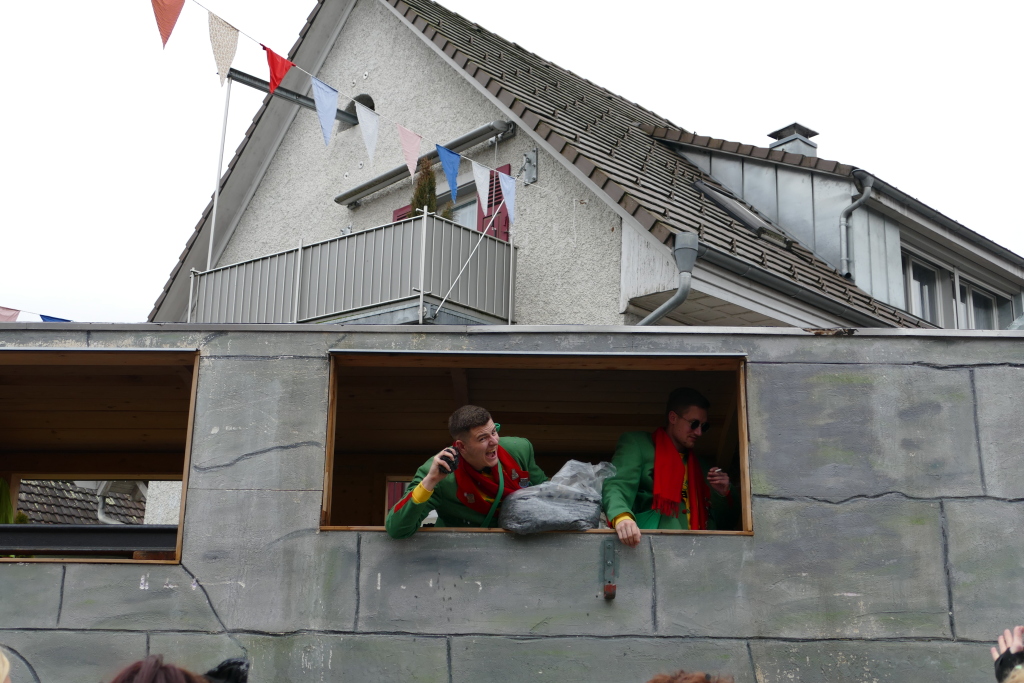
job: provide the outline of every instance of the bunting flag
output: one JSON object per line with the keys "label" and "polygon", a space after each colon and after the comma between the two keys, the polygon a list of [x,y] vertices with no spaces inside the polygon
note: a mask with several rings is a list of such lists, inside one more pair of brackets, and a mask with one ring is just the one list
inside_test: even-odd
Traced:
{"label": "bunting flag", "polygon": [[211,43],[217,69],[222,87],[225,82],[236,52],[239,34],[238,30],[213,13],[209,11],[209,31]]}
{"label": "bunting flag", "polygon": [[379,127],[379,123],[380,115],[357,101],[353,101],[355,105],[356,113],[360,128],[371,164],[374,157]]}
{"label": "bunting flag", "polygon": [[448,183],[451,194],[451,199],[454,203],[457,198],[458,173],[461,160],[460,155],[440,145],[435,145]]}
{"label": "bunting flag", "polygon": [[151,0],[159,31],[161,35],[163,46],[165,47],[178,19],[183,7],[185,0]]}
{"label": "bunting flag", "polygon": [[491,183],[490,176],[491,172],[489,168],[485,167],[472,160],[472,170],[481,208],[482,207],[490,207],[490,187]]}
{"label": "bunting flag", "polygon": [[515,220],[514,214],[515,208],[516,179],[509,175],[498,172],[500,186],[503,196],[505,205],[508,211],[509,223],[512,224]]}
{"label": "bunting flag", "polygon": [[0,306],[0,323],[21,322],[72,322],[70,320],[13,309]]}
{"label": "bunting flag", "polygon": [[261,43],[261,47],[266,51],[270,73],[270,81],[269,92],[272,94],[280,84],[284,77],[291,67],[296,66],[292,62],[280,56]]}
{"label": "bunting flag", "polygon": [[415,176],[416,169],[422,137],[396,123],[398,130],[404,157],[411,176]]}
{"label": "bunting flag", "polygon": [[329,144],[338,106],[338,91],[314,77],[311,81],[316,109],[326,146]]}

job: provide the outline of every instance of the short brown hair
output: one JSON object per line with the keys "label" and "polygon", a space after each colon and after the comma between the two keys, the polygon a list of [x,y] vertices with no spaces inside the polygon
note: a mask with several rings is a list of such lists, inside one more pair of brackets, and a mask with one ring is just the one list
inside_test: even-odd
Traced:
{"label": "short brown hair", "polygon": [[666,406],[666,417],[671,412],[681,415],[689,407],[694,406],[706,410],[710,410],[710,401],[699,392],[691,388],[683,387],[675,388],[670,394]]}
{"label": "short brown hair", "polygon": [[474,428],[486,425],[492,418],[489,412],[485,409],[481,407],[472,405],[464,405],[453,412],[449,418],[448,422],[449,432],[453,439],[458,439]]}
{"label": "short brown hair", "polygon": [[159,654],[153,654],[124,668],[110,683],[209,683],[204,677],[173,665],[163,663],[163,656]]}
{"label": "short brown hair", "polygon": [[658,674],[646,683],[733,683],[734,679],[730,676],[717,676],[700,672],[695,672],[687,673],[681,669],[673,674]]}

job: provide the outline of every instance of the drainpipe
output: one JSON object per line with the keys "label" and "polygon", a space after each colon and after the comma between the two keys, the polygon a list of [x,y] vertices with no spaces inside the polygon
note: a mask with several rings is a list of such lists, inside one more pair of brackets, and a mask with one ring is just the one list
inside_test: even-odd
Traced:
{"label": "drainpipe", "polygon": [[851,267],[849,229],[849,219],[855,209],[859,207],[869,198],[871,189],[875,180],[873,176],[865,174],[861,177],[863,190],[860,197],[841,212],[840,223],[840,245],[841,249],[840,268],[840,274],[849,280],[853,280]]}
{"label": "drainpipe", "polygon": [[98,500],[97,515],[98,520],[103,524],[122,525],[123,523],[107,515],[105,511],[105,498],[111,487],[112,481],[101,481],[97,489],[97,496]]}
{"label": "drainpipe", "polygon": [[697,258],[698,240],[698,234],[690,232],[676,233],[675,238],[673,253],[679,273],[679,287],[674,295],[636,325],[647,326],[653,325],[684,302],[690,292],[693,267]]}

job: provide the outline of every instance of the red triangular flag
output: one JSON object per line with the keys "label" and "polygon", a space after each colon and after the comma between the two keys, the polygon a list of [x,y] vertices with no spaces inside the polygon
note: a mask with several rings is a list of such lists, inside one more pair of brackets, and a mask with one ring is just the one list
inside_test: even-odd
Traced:
{"label": "red triangular flag", "polygon": [[267,56],[270,72],[270,82],[269,90],[272,94],[280,84],[284,77],[291,67],[295,66],[293,63],[277,54],[261,43],[261,47],[267,52]]}
{"label": "red triangular flag", "polygon": [[164,46],[165,46],[174,28],[184,4],[185,0],[152,0],[152,4],[155,15]]}

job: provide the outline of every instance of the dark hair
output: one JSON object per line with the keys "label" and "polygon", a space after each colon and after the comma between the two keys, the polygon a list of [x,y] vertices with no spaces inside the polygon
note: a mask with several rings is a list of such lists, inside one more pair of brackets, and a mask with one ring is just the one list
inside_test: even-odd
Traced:
{"label": "dark hair", "polygon": [[482,407],[470,405],[464,405],[453,412],[449,418],[448,422],[449,432],[453,439],[458,439],[474,428],[486,425],[492,419],[490,413]]}
{"label": "dark hair", "polygon": [[694,672],[688,673],[682,670],[680,670],[672,674],[659,674],[650,679],[647,683],[733,683],[733,678],[730,676],[718,676],[701,672]]}
{"label": "dark hair", "polygon": [[694,389],[685,387],[681,387],[673,390],[669,395],[666,406],[666,417],[671,412],[681,415],[689,407],[694,406],[706,410],[710,410],[710,403],[707,398]]}
{"label": "dark hair", "polygon": [[126,667],[110,683],[207,683],[206,678],[173,665],[163,663],[163,657],[160,653],[149,656]]}

